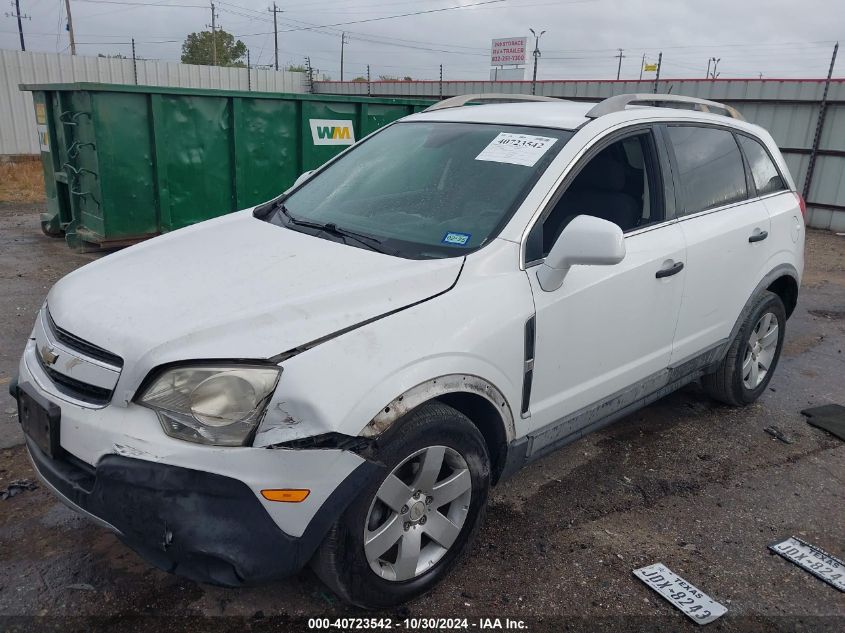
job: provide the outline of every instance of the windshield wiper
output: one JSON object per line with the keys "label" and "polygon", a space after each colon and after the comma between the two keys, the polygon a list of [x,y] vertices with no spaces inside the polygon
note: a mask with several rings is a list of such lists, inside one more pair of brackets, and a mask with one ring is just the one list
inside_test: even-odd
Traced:
{"label": "windshield wiper", "polygon": [[281,203],[276,206],[286,218],[293,224],[323,231],[347,239],[351,239],[361,244],[371,250],[384,254],[390,254],[381,247],[382,240],[363,234],[339,227],[333,223],[321,223],[308,220],[303,220],[292,216],[283,203]]}

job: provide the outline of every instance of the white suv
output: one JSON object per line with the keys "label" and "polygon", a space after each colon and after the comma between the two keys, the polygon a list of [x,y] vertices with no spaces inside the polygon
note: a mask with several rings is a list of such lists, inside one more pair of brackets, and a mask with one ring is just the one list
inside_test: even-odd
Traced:
{"label": "white suv", "polygon": [[491,485],[537,458],[700,378],[711,395],[734,406],[752,402],[763,393],[779,358],[787,319],[795,307],[803,268],[804,204],[770,135],[722,104],[668,95],[622,95],[595,105],[540,98],[478,95],[447,100],[384,128],[345,151],[272,202],[159,237],[89,264],[56,283],[37,319],[13,387],[29,451],[42,478],[62,500],[112,530],[150,562],[199,581],[230,585],[262,582],[290,574],[310,562],[335,593],[365,608],[395,605],[429,589],[449,572],[479,527]]}

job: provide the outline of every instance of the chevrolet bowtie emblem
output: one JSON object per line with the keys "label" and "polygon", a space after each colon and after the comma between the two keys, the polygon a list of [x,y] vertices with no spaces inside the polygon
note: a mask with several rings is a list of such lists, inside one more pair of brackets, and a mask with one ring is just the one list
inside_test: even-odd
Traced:
{"label": "chevrolet bowtie emblem", "polygon": [[43,362],[47,365],[53,365],[57,361],[58,357],[53,348],[48,345],[44,345],[40,350],[40,355]]}

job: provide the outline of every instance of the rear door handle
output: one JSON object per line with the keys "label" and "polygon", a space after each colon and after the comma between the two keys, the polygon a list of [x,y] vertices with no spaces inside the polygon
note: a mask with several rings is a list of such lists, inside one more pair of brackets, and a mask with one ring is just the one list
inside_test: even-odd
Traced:
{"label": "rear door handle", "polygon": [[684,267],[684,262],[675,262],[672,266],[662,269],[656,272],[655,277],[659,279],[667,277],[672,276],[680,272]]}
{"label": "rear door handle", "polygon": [[753,234],[748,238],[748,242],[751,243],[759,242],[765,240],[768,236],[768,231],[763,230]]}

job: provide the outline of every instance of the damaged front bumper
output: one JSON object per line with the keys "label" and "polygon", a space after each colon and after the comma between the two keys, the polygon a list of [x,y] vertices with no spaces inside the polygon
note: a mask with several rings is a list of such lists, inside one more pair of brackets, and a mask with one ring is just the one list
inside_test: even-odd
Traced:
{"label": "damaged front bumper", "polygon": [[[95,410],[82,408],[46,393],[24,358],[19,385],[16,381],[10,390],[17,400],[21,390],[43,407],[60,411],[60,450],[51,457],[28,435],[25,442],[38,475],[64,503],[117,534],[124,542],[156,567],[199,581],[228,586],[259,584],[295,573],[307,563],[333,523],[379,467],[347,450],[290,450],[246,447],[222,448],[194,445],[164,436],[157,420],[142,408],[107,407]],[[303,503],[283,503],[264,500],[259,490],[269,488],[308,488],[312,492]]]}
{"label": "damaged front bumper", "polygon": [[364,465],[347,478],[323,506],[301,537],[292,537],[278,528],[249,488],[240,481],[219,475],[115,455],[105,456],[95,469],[88,470],[68,459],[51,459],[27,438],[27,447],[38,474],[65,503],[115,532],[125,543],[153,565],[196,581],[228,586],[264,583],[296,573],[308,562],[334,520],[369,474],[369,469]]}

